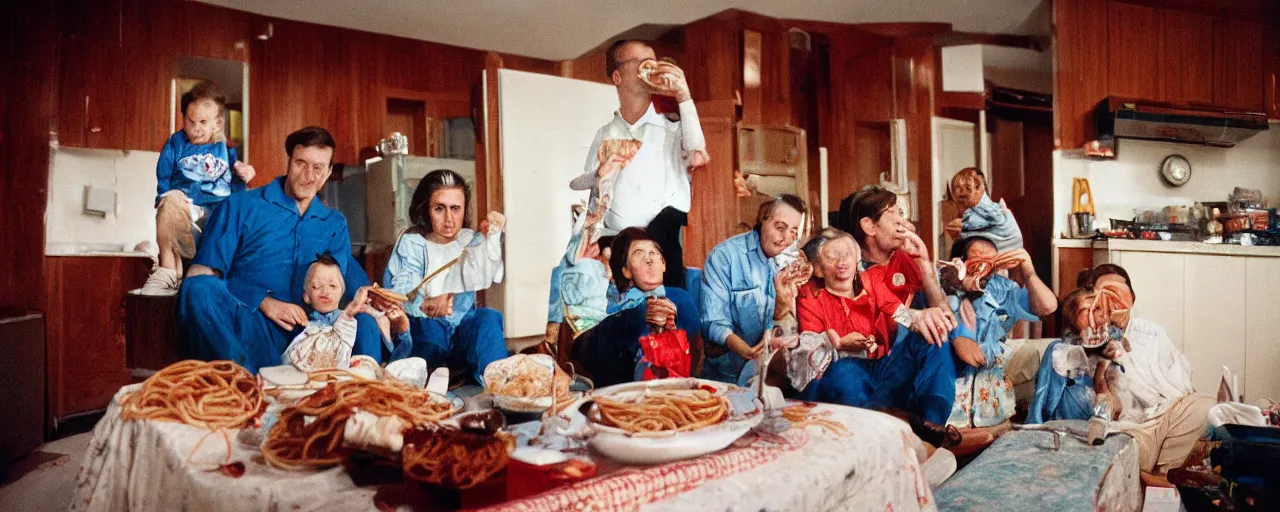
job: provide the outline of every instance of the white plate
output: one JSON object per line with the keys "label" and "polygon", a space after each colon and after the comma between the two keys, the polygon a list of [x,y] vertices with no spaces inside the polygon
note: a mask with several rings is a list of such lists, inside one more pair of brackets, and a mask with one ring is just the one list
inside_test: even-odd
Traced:
{"label": "white plate", "polygon": [[[260,368],[259,373],[263,380],[263,390],[269,390],[278,389],[277,394],[279,401],[287,403],[303,399],[328,385],[327,382],[312,381],[308,380],[308,374],[297,369],[291,365],[282,365],[278,366]],[[434,400],[448,400],[454,409],[451,415],[455,414],[462,410],[465,404],[464,400],[452,392],[442,395],[433,392],[429,392]]]}
{"label": "white plate", "polygon": [[[493,400],[494,407],[507,412],[526,413],[540,413],[545,411],[552,406],[552,397],[511,397],[499,395],[491,395]],[[570,392],[568,401],[572,402],[582,398],[583,393],[579,392]]]}
{"label": "white plate", "polygon": [[[640,435],[629,434],[621,429],[588,421],[594,432],[590,442],[591,447],[606,456],[626,464],[656,464],[693,458],[718,451],[728,446],[761,422],[763,418],[763,407],[758,399],[754,401],[755,409],[742,416],[731,417],[717,424],[689,431]],[[597,390],[593,395],[604,396],[622,393],[633,393],[649,389],[697,389],[701,384],[715,388],[717,396],[743,389],[735,385],[721,382],[690,378],[686,379],[668,379],[620,384]]]}

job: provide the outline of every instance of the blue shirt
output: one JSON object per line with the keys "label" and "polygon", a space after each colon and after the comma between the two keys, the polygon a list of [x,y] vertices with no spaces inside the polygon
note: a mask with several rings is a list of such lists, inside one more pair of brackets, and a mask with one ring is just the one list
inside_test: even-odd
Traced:
{"label": "blue shirt", "polygon": [[[977,325],[973,330],[961,323],[952,333],[951,338],[963,337],[972,339],[978,343],[989,365],[995,363],[996,357],[1000,352],[1000,345],[1007,337],[1016,322],[1020,320],[1038,321],[1039,317],[1030,312],[1028,291],[1014,281],[999,275],[993,275],[985,286],[983,296],[973,303]],[[957,315],[959,307],[955,307]]]}
{"label": "blue shirt", "polygon": [[180,190],[198,206],[210,206],[220,203],[233,193],[245,190],[246,184],[235,175],[232,167],[236,159],[235,150],[227,148],[225,140],[204,144],[192,144],[184,131],[180,130],[168,139],[161,152],[157,165],[157,206],[162,195],[172,190]]}
{"label": "blue shirt", "polygon": [[[432,268],[429,256],[428,243],[438,248],[442,245],[429,242],[421,235],[414,233],[406,233],[398,239],[384,271],[383,284],[397,293],[406,294],[419,284],[422,279],[429,274],[428,269]],[[453,327],[457,327],[468,312],[475,308],[475,292],[465,292],[453,294],[452,315],[440,318]],[[428,318],[421,308],[427,296],[428,287],[424,287],[415,299],[406,303],[403,308],[408,316],[419,318]],[[445,276],[441,275],[435,279],[440,280]]]}
{"label": "blue shirt", "polygon": [[[703,339],[723,346],[730,333],[736,334],[751,346],[758,344],[766,330],[772,327],[776,294],[773,281],[776,271],[761,249],[759,233],[752,231],[732,237],[717,245],[708,256],[702,275],[701,306]],[[708,378],[736,382],[746,360],[730,350],[722,356],[708,359],[704,374]]]}
{"label": "blue shirt", "polygon": [[234,296],[248,306],[255,308],[268,296],[289,303],[302,304],[305,276],[309,266],[319,254],[328,252],[338,260],[346,282],[346,298],[350,299],[358,287],[369,283],[367,277],[352,259],[350,238],[345,217],[314,198],[304,214],[300,215],[295,201],[284,192],[285,177],[279,177],[263,187],[233,195],[213,210],[200,240],[193,264],[206,266],[220,273]]}

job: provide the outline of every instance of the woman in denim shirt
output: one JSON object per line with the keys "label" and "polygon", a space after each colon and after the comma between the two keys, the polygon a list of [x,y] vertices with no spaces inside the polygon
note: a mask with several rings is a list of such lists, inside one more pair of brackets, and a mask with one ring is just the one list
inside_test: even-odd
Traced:
{"label": "woman in denim shirt", "polygon": [[762,208],[763,214],[752,231],[732,237],[717,245],[708,256],[702,278],[701,307],[703,336],[706,343],[706,360],[702,377],[725,382],[744,384],[754,375],[754,365],[744,371],[749,360],[753,360],[761,354],[763,333],[771,328],[775,319],[788,316],[794,307],[796,290],[794,285],[777,286],[775,279],[788,262],[778,256],[796,243],[804,219],[805,203],[797,196],[784,194]]}

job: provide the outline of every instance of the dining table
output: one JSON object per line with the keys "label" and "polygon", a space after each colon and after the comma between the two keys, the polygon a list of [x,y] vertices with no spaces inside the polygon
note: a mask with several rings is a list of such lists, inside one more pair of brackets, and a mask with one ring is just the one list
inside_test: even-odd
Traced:
{"label": "dining table", "polygon": [[[792,424],[778,411],[767,411],[762,422],[725,449],[690,459],[651,465],[622,464],[588,448],[580,456],[596,464],[596,476],[515,500],[504,498],[505,485],[486,487],[488,502],[478,508],[495,511],[632,510],[818,511],[823,510],[938,510],[921,465],[917,439],[903,420],[877,411],[814,403],[810,414],[843,426],[838,429]],[[169,510],[270,511],[317,510],[437,510],[440,506],[390,503],[382,498],[389,485],[363,481],[345,465],[313,470],[281,470],[265,463],[259,451],[260,438],[240,430],[212,431],[176,422],[121,419],[121,399],[141,386],[135,383],[121,388],[94,429],[84,461],[77,474],[70,511]],[[538,421],[510,424],[507,429],[524,443],[541,429]],[[484,393],[466,399],[465,410],[481,410],[492,406]],[[243,472],[223,470],[227,459],[243,466]],[[283,405],[269,406],[266,416]]]}

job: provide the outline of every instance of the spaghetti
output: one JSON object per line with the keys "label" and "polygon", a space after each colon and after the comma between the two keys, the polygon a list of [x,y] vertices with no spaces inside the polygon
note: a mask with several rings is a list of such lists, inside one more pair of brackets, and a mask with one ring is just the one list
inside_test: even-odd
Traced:
{"label": "spaghetti", "polygon": [[1010,252],[1001,253],[991,257],[975,256],[968,258],[965,263],[966,271],[966,278],[970,277],[984,283],[985,279],[997,271],[1016,268],[1022,261],[1022,252],[1018,251],[1008,251]]}
{"label": "spaghetti", "polygon": [[595,398],[595,412],[598,423],[619,428],[628,433],[675,431],[679,432],[692,430],[720,423],[728,416],[728,400],[701,389],[691,390],[650,390],[632,399],[618,399],[599,396]]}
{"label": "spaghetti", "polygon": [[403,470],[406,476],[415,480],[453,489],[467,489],[485,481],[505,468],[509,459],[509,454],[514,448],[514,439],[506,434],[486,435],[445,428],[432,429],[418,429],[408,433],[401,454]]}
{"label": "spaghetti", "polygon": [[816,426],[822,429],[840,437],[848,436],[849,432],[846,426],[829,418],[831,411],[826,411],[816,414],[811,413],[817,404],[806,403],[786,407],[782,409],[782,414],[785,419],[791,422],[794,427],[802,429],[809,426]]}
{"label": "spaghetti", "polygon": [[139,390],[123,398],[121,402],[121,418],[127,420],[152,420],[176,422],[211,430],[244,427],[261,414],[266,405],[259,380],[245,369],[229,361],[206,362],[187,359],[169,366],[145,380]]}
{"label": "spaghetti", "polygon": [[331,466],[341,462],[348,451],[341,446],[347,421],[357,409],[380,417],[396,416],[412,427],[442,421],[454,412],[451,402],[432,399],[432,394],[399,383],[358,379],[332,382],[328,386],[281,411],[277,422],[269,432],[261,450],[265,460],[273,466],[286,469],[299,469]]}
{"label": "spaghetti", "polygon": [[[1132,302],[1129,298],[1129,291],[1122,285],[1111,282],[1095,284],[1093,299],[1087,307],[1090,331],[1084,342],[1085,346],[1089,348],[1099,346],[1107,341],[1108,326],[1115,316],[1127,313],[1132,307]],[[1102,323],[1098,323],[1101,317]]]}

